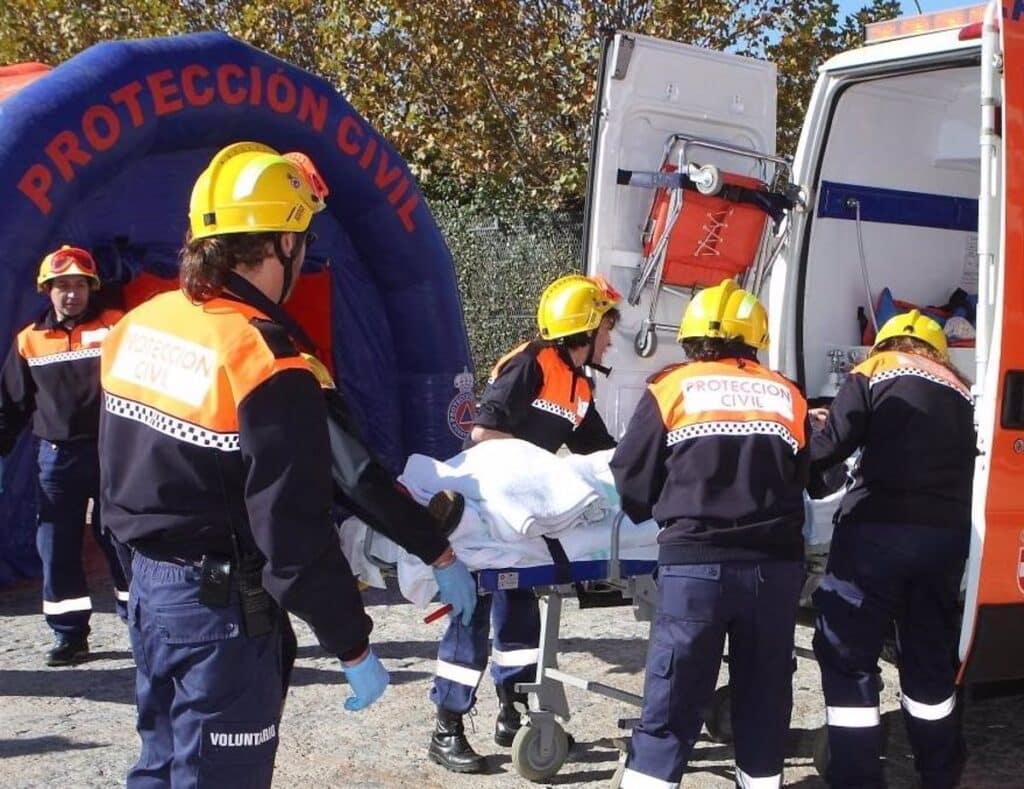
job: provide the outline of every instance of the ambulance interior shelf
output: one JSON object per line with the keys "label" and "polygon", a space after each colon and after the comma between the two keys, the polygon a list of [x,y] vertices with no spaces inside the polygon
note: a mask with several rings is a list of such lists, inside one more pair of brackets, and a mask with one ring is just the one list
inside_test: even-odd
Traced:
{"label": "ambulance interior shelf", "polygon": [[[677,133],[669,136],[665,142],[661,166],[656,172],[619,169],[617,184],[654,189],[651,207],[641,237],[642,255],[627,299],[635,307],[649,284],[652,290],[650,308],[634,341],[634,351],[646,359],[656,351],[656,331],[676,332],[677,326],[655,321],[660,291],[691,293],[702,287],[717,285],[724,279],[742,275],[742,284],[753,292],[759,292],[784,241],[787,212],[800,202],[799,188],[790,182],[790,165],[786,159],[736,145]],[[722,171],[714,164],[698,163],[691,158],[695,151],[708,156],[723,155],[750,161],[755,176]]]}

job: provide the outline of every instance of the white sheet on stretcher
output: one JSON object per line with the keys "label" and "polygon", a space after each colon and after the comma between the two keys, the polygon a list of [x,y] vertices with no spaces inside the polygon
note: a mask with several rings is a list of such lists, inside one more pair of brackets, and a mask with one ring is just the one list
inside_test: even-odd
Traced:
{"label": "white sheet on stretcher", "polygon": [[[466,497],[466,514],[449,540],[459,557],[471,570],[542,566],[554,562],[544,540],[538,536],[524,536],[523,527],[559,539],[570,561],[610,559],[613,522],[621,511],[609,465],[613,449],[586,455],[555,456],[517,440],[497,440],[484,443],[445,462],[414,454],[399,479],[422,504],[440,489],[458,490]],[[381,562],[397,565],[400,590],[409,601],[425,606],[436,596],[437,588],[431,568],[379,534],[373,534],[372,555]],[[619,530],[619,557],[623,559],[656,560],[658,526],[652,519],[636,525],[624,515]],[[356,518],[349,518],[342,528],[342,545],[356,575],[371,586],[384,587],[379,569],[365,557],[364,543],[369,529]],[[808,520],[804,530],[809,543],[828,537],[815,527],[815,519],[830,525],[830,518],[813,518],[815,508],[807,507]],[[528,490],[532,505],[542,517],[529,519],[522,505],[513,499],[515,490]],[[498,493],[485,498],[481,491]]]}
{"label": "white sheet on stretcher", "polygon": [[[609,466],[612,450],[581,456],[556,456],[519,440],[487,441],[445,462],[413,455],[399,479],[421,503],[441,489],[458,490],[467,499],[464,517],[449,540],[459,557],[471,570],[548,565],[553,561],[546,543],[538,534],[556,537],[572,562],[610,558],[613,522],[620,508]],[[438,593],[432,569],[385,538],[373,535],[372,554],[381,561],[397,564],[400,589],[407,600],[426,606]],[[637,526],[624,517],[619,534],[619,558],[655,560],[657,554],[657,525],[651,520]],[[354,518],[347,520],[342,531],[343,545],[355,572],[365,582],[375,586],[384,585],[377,568],[365,558],[366,525]]]}

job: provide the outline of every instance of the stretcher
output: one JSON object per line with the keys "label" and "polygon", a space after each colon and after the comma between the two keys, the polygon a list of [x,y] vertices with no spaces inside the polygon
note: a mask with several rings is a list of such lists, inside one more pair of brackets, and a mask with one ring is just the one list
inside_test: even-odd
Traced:
{"label": "stretcher", "polygon": [[[725,278],[740,277],[743,288],[759,294],[786,239],[785,213],[801,201],[798,188],[790,182],[790,163],[784,158],[728,143],[673,133],[665,141],[661,164],[657,171],[618,170],[618,185],[655,189],[650,209],[641,234],[642,255],[627,298],[629,305],[637,306],[646,287],[650,286],[652,293],[648,312],[634,341],[634,351],[644,359],[655,353],[658,330],[676,332],[678,325],[660,323],[655,319],[660,295],[663,290],[687,297],[702,287],[717,285]],[[750,162],[757,174],[752,176],[720,170],[716,165],[694,161],[694,156],[728,157],[730,161]]]}
{"label": "stretcher", "polygon": [[[620,530],[626,518],[621,512],[613,519],[609,559],[576,561],[554,559],[552,564],[526,568],[484,569],[477,573],[479,589],[485,593],[515,589],[532,589],[538,599],[541,623],[536,679],[532,682],[518,683],[515,690],[528,696],[527,721],[516,735],[511,748],[512,762],[518,773],[529,781],[542,781],[557,773],[569,755],[569,737],[561,724],[572,717],[564,689],[567,685],[640,708],[643,697],[603,683],[571,675],[559,669],[558,662],[562,600],[573,597],[580,599],[580,608],[631,605],[638,621],[652,621],[656,604],[656,587],[653,575],[657,560],[620,559],[618,550]],[[620,728],[631,728],[635,720],[619,720]]]}

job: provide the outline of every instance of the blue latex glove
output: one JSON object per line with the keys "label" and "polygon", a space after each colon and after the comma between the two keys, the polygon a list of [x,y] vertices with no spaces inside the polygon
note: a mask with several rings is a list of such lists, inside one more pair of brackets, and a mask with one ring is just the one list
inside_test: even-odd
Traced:
{"label": "blue latex glove", "polygon": [[442,568],[432,568],[439,588],[439,597],[441,601],[452,605],[452,618],[460,616],[463,626],[469,626],[477,601],[476,583],[468,569],[457,557],[452,564]]}
{"label": "blue latex glove", "polygon": [[344,702],[345,710],[356,711],[364,709],[372,704],[382,696],[390,682],[389,674],[372,650],[357,664],[342,667],[353,693]]}

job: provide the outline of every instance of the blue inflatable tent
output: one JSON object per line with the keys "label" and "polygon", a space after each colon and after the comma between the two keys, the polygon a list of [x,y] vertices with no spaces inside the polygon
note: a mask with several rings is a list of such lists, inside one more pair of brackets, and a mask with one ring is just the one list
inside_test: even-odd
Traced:
{"label": "blue inflatable tent", "polygon": [[[304,274],[329,284],[327,345],[340,383],[371,445],[384,462],[398,469],[413,451],[441,457],[457,453],[465,427],[472,367],[451,257],[442,236],[403,160],[327,82],[221,33],[98,44],[21,88],[0,105],[0,337],[5,354],[18,330],[47,307],[34,288],[35,269],[45,253],[66,242],[93,250],[105,278],[124,281],[141,276],[176,277],[176,254],[185,232],[191,183],[219,147],[238,140],[256,140],[281,150],[299,150],[311,156],[329,186],[328,209],[313,220],[318,240],[310,250]],[[0,499],[0,584],[36,571],[33,545],[35,464],[27,434],[6,462]]]}

